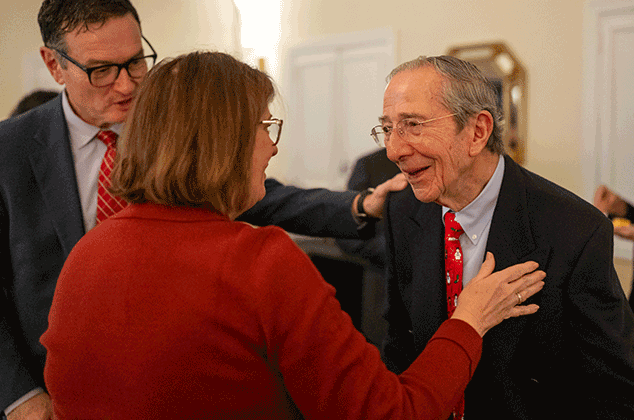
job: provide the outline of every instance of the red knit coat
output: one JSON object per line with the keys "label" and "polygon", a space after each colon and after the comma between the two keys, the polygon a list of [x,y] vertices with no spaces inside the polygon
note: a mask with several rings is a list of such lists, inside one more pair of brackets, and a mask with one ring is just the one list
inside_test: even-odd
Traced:
{"label": "red knit coat", "polygon": [[353,326],[348,315],[341,311],[334,288],[325,282],[308,258],[279,227],[257,228],[202,209],[175,208],[146,204],[130,206],[86,234],[72,251],[60,275],[49,319],[49,328],[40,340],[47,349],[45,380],[58,419],[242,418],[273,419],[293,418],[299,410],[305,418],[346,419],[371,419],[446,418],[472,375],[479,360],[482,342],[478,334],[464,322],[452,320],[445,323],[411,367],[399,376],[388,371],[380,359],[379,352]]}

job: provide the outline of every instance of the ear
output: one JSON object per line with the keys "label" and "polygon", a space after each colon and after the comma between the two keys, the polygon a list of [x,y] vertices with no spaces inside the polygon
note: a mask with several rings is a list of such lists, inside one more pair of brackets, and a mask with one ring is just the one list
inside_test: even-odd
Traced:
{"label": "ear", "polygon": [[40,53],[42,58],[47,68],[57,83],[63,86],[65,83],[63,70],[61,66],[57,55],[54,50],[47,47],[40,47]]}
{"label": "ear", "polygon": [[488,111],[484,110],[478,113],[475,117],[475,124],[473,130],[473,136],[471,140],[469,151],[471,156],[473,157],[481,153],[485,149],[490,136],[491,136],[493,128],[493,117]]}

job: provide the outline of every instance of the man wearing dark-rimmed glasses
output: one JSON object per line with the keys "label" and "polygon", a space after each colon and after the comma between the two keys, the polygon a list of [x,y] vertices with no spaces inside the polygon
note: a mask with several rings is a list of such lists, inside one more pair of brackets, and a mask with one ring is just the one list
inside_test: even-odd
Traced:
{"label": "man wearing dark-rimmed glasses", "polygon": [[[96,224],[100,166],[114,137],[108,133],[110,145],[100,138],[99,132],[107,130],[119,135],[140,83],[156,61],[157,53],[142,35],[139,15],[129,0],[44,0],[37,18],[44,44],[39,51],[53,78],[65,88],[57,98],[20,116],[0,122],[0,277],[0,413],[10,419],[47,419],[51,417],[51,406],[43,379],[45,350],[38,341],[47,326],[47,319],[58,275],[71,249],[84,234]],[[240,218],[256,225],[278,224],[290,231],[317,236],[358,237],[356,218],[362,210],[360,219],[380,216],[384,199],[392,183],[359,200],[356,193],[335,193],[325,190],[305,190],[285,186],[269,178],[266,198]],[[269,123],[272,136],[279,140],[277,129],[281,129],[281,121]]]}

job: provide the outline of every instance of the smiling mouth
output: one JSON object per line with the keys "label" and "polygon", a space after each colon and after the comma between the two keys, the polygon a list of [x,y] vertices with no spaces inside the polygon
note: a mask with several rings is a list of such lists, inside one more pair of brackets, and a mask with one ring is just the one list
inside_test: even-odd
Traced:
{"label": "smiling mouth", "polygon": [[415,170],[411,170],[403,171],[406,175],[406,176],[411,178],[415,178],[422,174],[428,169],[430,168],[430,166],[426,166]]}

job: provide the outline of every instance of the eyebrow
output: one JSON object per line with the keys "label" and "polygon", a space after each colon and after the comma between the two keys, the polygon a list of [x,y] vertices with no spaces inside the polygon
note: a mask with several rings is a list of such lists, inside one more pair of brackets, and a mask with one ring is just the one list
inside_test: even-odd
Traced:
{"label": "eyebrow", "polygon": [[[107,65],[111,65],[124,64],[122,63],[115,63],[111,61],[90,59],[86,64],[83,65],[86,67],[98,67]],[[133,59],[143,57],[144,51],[142,47],[138,52],[129,58],[129,59],[124,61],[124,63],[128,61],[133,60]]]}
{"label": "eyebrow", "polygon": [[[423,120],[427,118],[423,115],[418,113],[400,113],[399,115],[398,113],[399,120],[414,118]],[[384,115],[378,118],[378,119],[380,123],[391,122],[390,118]]]}

